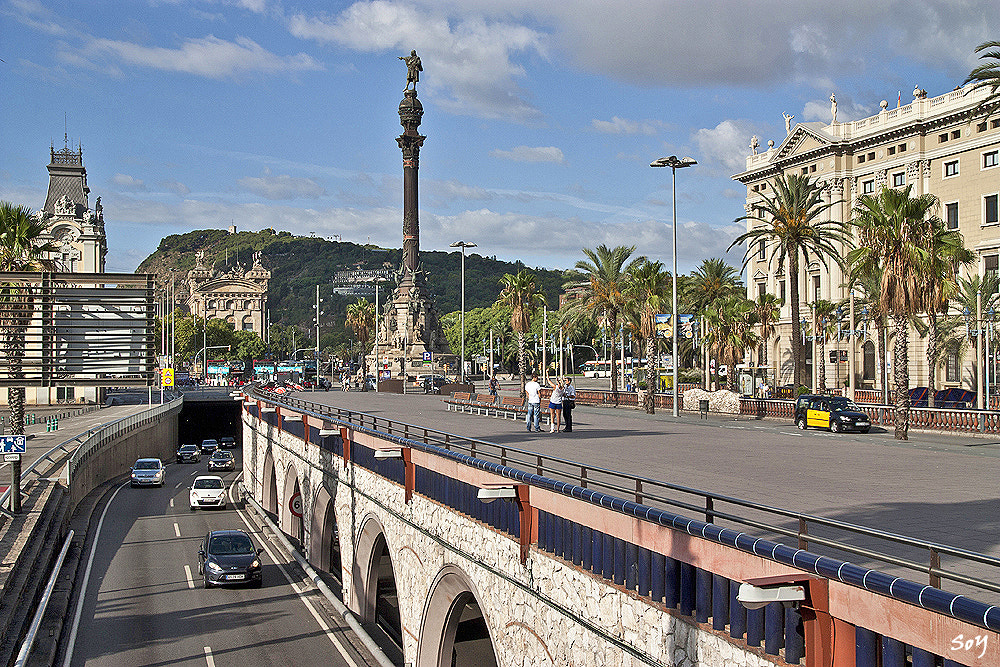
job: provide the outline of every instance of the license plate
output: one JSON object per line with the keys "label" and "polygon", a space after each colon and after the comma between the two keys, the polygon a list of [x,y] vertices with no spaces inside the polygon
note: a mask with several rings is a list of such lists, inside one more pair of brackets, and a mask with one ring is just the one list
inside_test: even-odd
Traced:
{"label": "license plate", "polygon": [[230,574],[225,577],[228,580],[241,580],[245,579],[245,575],[243,574]]}

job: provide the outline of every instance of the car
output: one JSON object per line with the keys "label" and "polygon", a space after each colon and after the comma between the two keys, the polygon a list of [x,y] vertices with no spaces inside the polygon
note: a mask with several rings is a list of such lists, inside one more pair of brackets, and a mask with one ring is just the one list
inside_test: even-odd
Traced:
{"label": "car", "polygon": [[165,469],[162,462],[159,458],[140,458],[135,463],[130,470],[130,483],[131,487],[144,486],[163,486],[164,480]]}
{"label": "car", "polygon": [[852,431],[869,432],[871,427],[871,419],[851,400],[845,397],[835,396],[826,396],[811,394],[802,394],[796,400],[795,423],[798,428],[804,430],[808,427],[828,428],[831,432]]}
{"label": "car", "polygon": [[439,394],[441,387],[448,383],[448,379],[443,376],[433,375],[422,376],[421,385],[425,394]]}
{"label": "car", "polygon": [[226,485],[220,476],[198,476],[194,480],[189,490],[189,499],[190,509],[193,511],[200,507],[213,507],[224,508],[226,503],[225,499]]}
{"label": "car", "polygon": [[203,439],[200,445],[201,452],[206,454],[210,454],[214,452],[219,446],[218,440],[213,439]]}
{"label": "car", "polygon": [[241,530],[217,530],[207,533],[198,551],[199,560],[198,573],[203,576],[203,584],[205,588],[221,585],[236,585],[245,584],[259,588],[262,584],[262,564],[260,556],[263,549],[255,548],[249,535]]}
{"label": "car", "polygon": [[235,459],[232,452],[220,449],[215,452],[209,460],[208,465],[209,471],[218,470],[235,470]]}
{"label": "car", "polygon": [[189,444],[181,446],[177,451],[176,456],[176,463],[189,462],[200,462],[201,454],[198,445]]}
{"label": "car", "polygon": [[230,449],[236,446],[234,437],[224,436],[219,439],[219,447],[226,449]]}

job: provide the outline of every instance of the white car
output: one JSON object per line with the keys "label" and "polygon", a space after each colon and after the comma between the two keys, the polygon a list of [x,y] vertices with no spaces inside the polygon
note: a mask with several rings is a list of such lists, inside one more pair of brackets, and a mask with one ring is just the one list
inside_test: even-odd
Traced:
{"label": "white car", "polygon": [[226,489],[223,479],[217,476],[198,476],[194,480],[189,492],[190,504],[190,508],[192,511],[200,507],[213,507],[224,508],[226,503],[225,498],[225,493]]}

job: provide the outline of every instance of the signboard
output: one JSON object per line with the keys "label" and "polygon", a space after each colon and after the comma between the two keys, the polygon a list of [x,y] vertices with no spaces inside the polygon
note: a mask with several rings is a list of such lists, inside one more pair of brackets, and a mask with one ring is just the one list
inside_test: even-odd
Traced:
{"label": "signboard", "polygon": [[391,371],[383,369],[384,370],[379,370],[379,380],[387,380],[391,379]]}
{"label": "signboard", "polygon": [[303,507],[301,493],[296,492],[289,498],[289,511],[295,516],[301,518]]}
{"label": "signboard", "polygon": [[26,435],[10,435],[8,436],[0,436],[0,452],[5,453],[26,453]]}
{"label": "signboard", "polygon": [[165,368],[161,370],[162,377],[162,381],[161,383],[163,387],[174,387],[174,368]]}
{"label": "signboard", "polygon": [[433,357],[433,353],[429,351],[424,351],[422,354],[422,360],[425,362],[432,362]]}
{"label": "signboard", "polygon": [[[660,338],[672,338],[672,329],[671,324],[672,318],[672,314],[655,314],[655,326],[656,336]],[[678,319],[680,326],[677,332],[678,338],[693,338],[696,321],[693,314],[679,314]]]}
{"label": "signboard", "polygon": [[9,463],[16,462],[20,460],[21,454],[15,453],[9,454],[4,454],[4,459],[3,457],[4,462]]}
{"label": "signboard", "polygon": [[207,365],[207,375],[228,375],[230,372],[230,364],[224,360],[208,360]]}

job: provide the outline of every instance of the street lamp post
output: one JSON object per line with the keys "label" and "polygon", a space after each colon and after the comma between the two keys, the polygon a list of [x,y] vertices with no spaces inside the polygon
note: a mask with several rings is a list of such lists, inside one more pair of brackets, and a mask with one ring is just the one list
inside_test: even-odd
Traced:
{"label": "street lamp post", "polygon": [[678,362],[677,346],[678,312],[677,275],[677,233],[676,182],[676,170],[698,164],[695,160],[689,157],[679,158],[675,156],[670,156],[665,158],[660,158],[650,164],[651,167],[670,167],[672,172],[672,187],[673,213],[672,236],[672,275],[673,283],[672,306],[672,393],[672,414],[675,418],[679,415],[678,396],[678,376],[677,372]]}
{"label": "street lamp post", "polygon": [[465,279],[464,275],[465,257],[465,249],[478,246],[474,243],[461,240],[450,244],[450,247],[456,247],[461,248],[462,253],[461,270],[461,348],[460,371],[460,383],[464,384],[465,343],[465,328],[464,324],[465,308]]}

